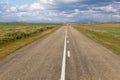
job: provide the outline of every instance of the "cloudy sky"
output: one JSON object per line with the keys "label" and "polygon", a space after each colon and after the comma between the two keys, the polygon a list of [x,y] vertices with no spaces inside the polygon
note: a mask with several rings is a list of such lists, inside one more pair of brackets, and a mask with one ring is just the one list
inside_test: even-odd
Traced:
{"label": "cloudy sky", "polygon": [[120,22],[120,0],[0,0],[0,22]]}

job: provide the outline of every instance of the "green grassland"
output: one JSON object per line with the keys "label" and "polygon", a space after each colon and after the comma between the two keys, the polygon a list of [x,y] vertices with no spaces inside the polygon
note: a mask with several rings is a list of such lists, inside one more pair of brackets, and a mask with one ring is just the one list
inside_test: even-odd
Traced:
{"label": "green grassland", "polygon": [[120,24],[101,24],[103,23],[99,24],[101,23],[97,24],[98,23],[94,24],[75,24],[73,25],[74,27],[88,36],[94,39],[107,47],[110,48],[117,53],[120,54]]}
{"label": "green grassland", "polygon": [[64,24],[53,24],[47,23],[49,24],[41,23],[0,23],[0,59],[1,59],[13,52],[18,49],[38,39],[54,31],[63,25]]}

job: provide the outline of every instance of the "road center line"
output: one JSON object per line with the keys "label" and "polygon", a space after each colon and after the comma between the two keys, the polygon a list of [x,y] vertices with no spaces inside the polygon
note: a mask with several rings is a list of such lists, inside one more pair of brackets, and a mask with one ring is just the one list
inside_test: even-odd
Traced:
{"label": "road center line", "polygon": [[70,51],[69,50],[67,51],[68,57],[70,57]]}
{"label": "road center line", "polygon": [[66,63],[66,50],[67,44],[66,46],[67,40],[67,31],[66,29],[65,36],[64,45],[63,58],[62,65],[61,76],[60,80],[65,80],[65,75]]}

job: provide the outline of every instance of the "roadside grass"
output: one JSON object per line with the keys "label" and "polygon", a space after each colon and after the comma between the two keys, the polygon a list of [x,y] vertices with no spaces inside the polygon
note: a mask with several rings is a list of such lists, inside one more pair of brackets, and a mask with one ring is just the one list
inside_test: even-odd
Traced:
{"label": "roadside grass", "polygon": [[99,24],[95,23],[97,24],[77,24],[73,25],[74,27],[75,28],[81,32],[85,34],[89,37],[94,39],[102,44],[107,47],[110,48],[118,54],[120,55],[120,24]]}
{"label": "roadside grass", "polygon": [[[20,48],[28,44],[34,42],[32,41],[36,41],[36,40],[41,38],[46,35],[51,33],[57,29],[61,26],[63,25],[61,24],[35,24],[33,25],[37,25],[35,29],[34,32],[32,29],[31,32],[27,32],[27,31],[25,32],[20,30],[20,31],[13,32],[7,33],[2,37],[0,37],[0,59],[1,59],[15,51]],[[16,24],[18,23],[10,23],[8,24],[12,25],[14,24],[18,26],[20,23]],[[22,25],[23,29],[26,29],[23,27],[26,27],[26,23],[24,24],[23,22]],[[31,25],[31,23],[27,23],[27,27],[29,25]],[[29,26],[31,27],[35,27],[36,26]],[[14,27],[13,29],[17,28],[18,27]],[[5,29],[9,28],[7,27],[8,28],[3,28]],[[42,25],[44,26],[41,26]]]}

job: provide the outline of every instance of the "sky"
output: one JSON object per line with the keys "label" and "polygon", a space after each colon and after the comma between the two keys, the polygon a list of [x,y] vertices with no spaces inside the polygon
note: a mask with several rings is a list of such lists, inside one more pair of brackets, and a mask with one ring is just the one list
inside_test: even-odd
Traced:
{"label": "sky", "polygon": [[0,0],[0,22],[120,22],[120,0]]}

